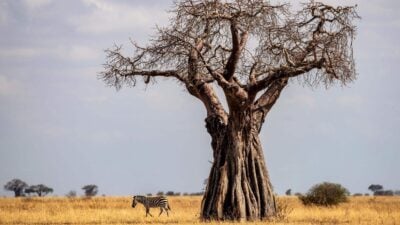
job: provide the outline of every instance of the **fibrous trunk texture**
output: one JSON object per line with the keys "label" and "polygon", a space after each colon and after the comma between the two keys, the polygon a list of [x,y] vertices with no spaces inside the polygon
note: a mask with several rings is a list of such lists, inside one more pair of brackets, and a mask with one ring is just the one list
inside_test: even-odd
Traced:
{"label": "fibrous trunk texture", "polygon": [[276,210],[275,201],[259,138],[259,129],[262,122],[252,118],[251,113],[243,113],[238,115],[230,114],[227,124],[223,124],[218,117],[208,117],[206,120],[206,127],[212,138],[212,145],[214,152],[214,161],[211,169],[205,194],[202,201],[201,216],[203,220],[258,220],[267,218],[274,215]]}

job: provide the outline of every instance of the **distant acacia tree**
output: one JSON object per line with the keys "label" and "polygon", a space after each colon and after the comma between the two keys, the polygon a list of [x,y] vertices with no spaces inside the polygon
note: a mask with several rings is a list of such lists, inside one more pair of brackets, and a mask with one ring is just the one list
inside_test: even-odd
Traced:
{"label": "distant acacia tree", "polygon": [[77,195],[76,191],[72,190],[70,191],[66,194],[66,197],[70,197],[70,198],[74,197],[78,196]]}
{"label": "distant acacia tree", "polygon": [[98,186],[93,184],[89,184],[91,185],[86,185],[83,187],[82,188],[85,192],[85,196],[90,197],[95,196],[98,192]]}
{"label": "distant acacia tree", "polygon": [[372,184],[367,188],[374,193],[377,191],[381,191],[383,190],[383,186],[379,184]]}
{"label": "distant acacia tree", "polygon": [[292,190],[290,189],[289,189],[284,193],[289,196],[292,194]]}
{"label": "distant acacia tree", "polygon": [[19,179],[13,179],[5,184],[4,189],[9,191],[13,191],[16,197],[24,196],[24,191],[28,186],[25,182]]}
{"label": "distant acacia tree", "polygon": [[374,192],[374,196],[392,196],[394,195],[394,191],[390,190],[378,190]]}
{"label": "distant acacia tree", "polygon": [[[303,5],[299,11],[293,12],[288,4],[271,5],[268,0],[182,0],[177,2],[172,12],[176,15],[170,20],[170,26],[163,28],[159,28],[148,46],[140,46],[133,42],[135,49],[133,56],[124,56],[120,46],[106,50],[107,60],[100,76],[106,83],[119,89],[124,85],[135,86],[139,77],[147,84],[160,77],[173,78],[186,87],[187,91],[204,105],[207,114],[205,121],[207,130],[212,140],[213,158],[212,165],[201,206],[201,218],[205,220],[213,219],[222,220],[249,220],[262,219],[272,216],[276,213],[276,203],[266,166],[259,134],[266,117],[288,83],[292,79],[301,80],[313,87],[320,85],[347,84],[356,78],[352,43],[355,33],[354,19],[359,18],[353,7],[334,7],[312,1]],[[223,106],[216,90],[216,86],[220,87],[227,103],[227,108]]]}
{"label": "distant acacia tree", "polygon": [[29,194],[34,193],[36,193],[39,197],[44,196],[48,194],[53,192],[53,189],[43,184],[38,184],[40,185],[32,185],[28,187],[25,189],[25,193]]}

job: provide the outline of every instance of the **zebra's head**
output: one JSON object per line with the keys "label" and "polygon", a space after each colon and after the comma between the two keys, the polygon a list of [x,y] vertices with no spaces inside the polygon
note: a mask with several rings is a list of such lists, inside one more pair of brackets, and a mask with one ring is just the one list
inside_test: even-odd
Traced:
{"label": "zebra's head", "polygon": [[136,196],[133,196],[132,207],[134,208],[137,204]]}

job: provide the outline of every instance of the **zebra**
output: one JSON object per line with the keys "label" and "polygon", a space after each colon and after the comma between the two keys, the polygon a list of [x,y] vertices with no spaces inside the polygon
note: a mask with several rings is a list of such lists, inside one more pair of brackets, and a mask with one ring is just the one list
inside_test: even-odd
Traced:
{"label": "zebra", "polygon": [[168,215],[169,217],[168,210],[171,210],[167,198],[163,196],[150,197],[142,196],[133,196],[133,200],[132,205],[133,209],[138,203],[144,204],[143,205],[146,209],[146,218],[148,214],[151,216],[153,215],[151,214],[150,213],[150,208],[155,208],[159,207],[160,208],[160,212],[159,216],[162,214],[163,210],[167,213],[167,217]]}

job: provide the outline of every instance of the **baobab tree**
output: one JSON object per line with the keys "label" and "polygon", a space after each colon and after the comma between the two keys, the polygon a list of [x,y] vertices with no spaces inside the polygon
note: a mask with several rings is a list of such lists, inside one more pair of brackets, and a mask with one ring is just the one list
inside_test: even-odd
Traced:
{"label": "baobab tree", "polygon": [[53,192],[54,190],[51,188],[43,184],[38,184],[40,185],[32,185],[28,187],[25,189],[25,193],[30,194],[32,193],[36,193],[39,197],[44,196],[48,194]]}
{"label": "baobab tree", "polygon": [[[271,109],[290,80],[296,78],[312,86],[322,85],[329,86],[336,83],[344,85],[354,80],[356,76],[352,45],[355,33],[353,22],[358,16],[354,7],[334,7],[315,2],[303,4],[301,9],[294,13],[288,4],[272,5],[266,0],[183,0],[176,3],[172,11],[173,15],[168,26],[158,28],[154,37],[147,46],[141,46],[133,42],[135,53],[131,56],[125,56],[121,51],[121,45],[106,50],[107,59],[100,77],[109,85],[119,89],[124,86],[135,86],[139,77],[147,84],[160,76],[175,79],[187,88],[189,93],[203,103],[207,114],[205,120],[206,128],[212,139],[213,161],[201,207],[201,217],[206,220],[212,219],[223,220],[251,220],[262,219],[275,215],[276,205],[262,150],[259,134],[266,117]],[[222,90],[227,104],[225,109],[215,89],[217,84]]]}
{"label": "baobab tree", "polygon": [[4,185],[4,189],[9,191],[13,191],[15,195],[15,197],[19,197],[24,196],[24,191],[28,186],[28,184],[23,181],[19,179],[14,179],[8,182]]}

